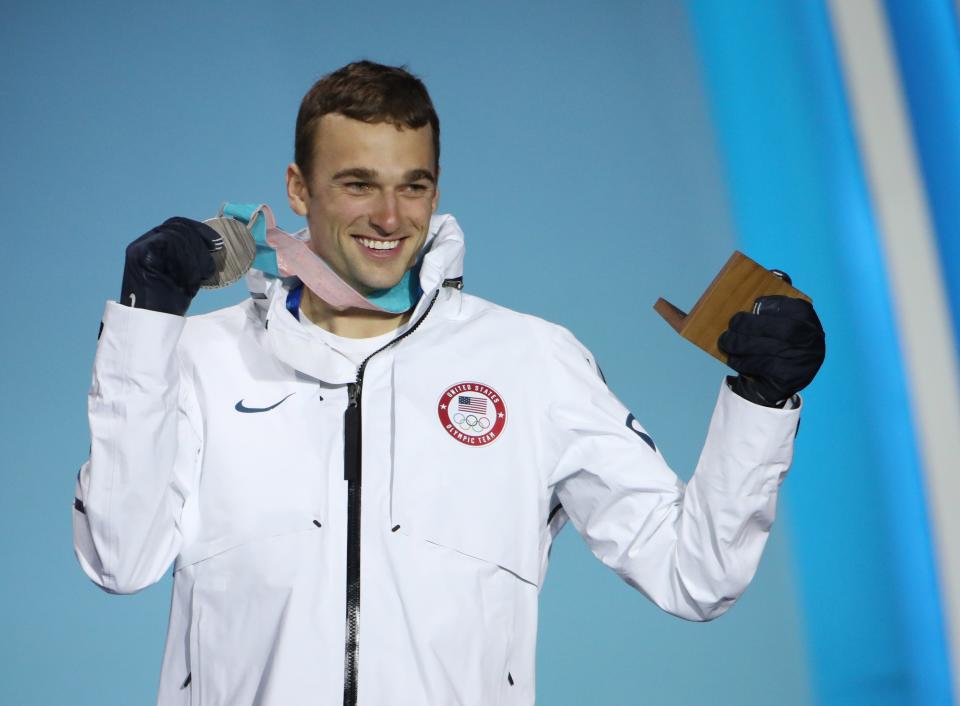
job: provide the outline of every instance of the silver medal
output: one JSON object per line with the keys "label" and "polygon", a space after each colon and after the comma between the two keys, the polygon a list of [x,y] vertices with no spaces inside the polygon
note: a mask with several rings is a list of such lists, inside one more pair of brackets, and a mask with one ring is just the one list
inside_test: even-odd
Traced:
{"label": "silver medal", "polygon": [[206,289],[221,288],[236,282],[251,268],[256,252],[256,245],[252,234],[247,226],[235,218],[220,216],[203,221],[222,237],[223,247],[211,252],[216,268],[214,275],[202,282],[201,287]]}

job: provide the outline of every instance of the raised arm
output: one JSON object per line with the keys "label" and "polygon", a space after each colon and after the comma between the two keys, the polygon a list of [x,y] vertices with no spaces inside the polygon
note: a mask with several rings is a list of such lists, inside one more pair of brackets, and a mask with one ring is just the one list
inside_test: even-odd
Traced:
{"label": "raised arm", "polygon": [[569,518],[597,557],[664,610],[689,620],[709,620],[725,612],[746,588],[755,573],[775,515],[778,490],[790,466],[799,416],[799,398],[782,408],[754,403],[732,391],[735,377],[723,383],[699,461],[690,482],[685,485],[668,466],[653,440],[600,379],[589,352],[564,330],[555,345],[552,388],[559,392],[549,416],[561,453],[551,480]]}
{"label": "raised arm", "polygon": [[210,274],[213,265],[209,253],[216,234],[201,224],[185,219],[172,219],[133,242],[127,250],[121,304],[107,302],[87,401],[91,439],[90,457],[79,471],[73,508],[74,547],[82,569],[94,582],[112,593],[131,593],[158,581],[177,554],[182,540],[181,521],[185,504],[197,482],[202,444],[202,425],[189,369],[178,356],[178,343],[186,321],[183,316],[202,279]]}

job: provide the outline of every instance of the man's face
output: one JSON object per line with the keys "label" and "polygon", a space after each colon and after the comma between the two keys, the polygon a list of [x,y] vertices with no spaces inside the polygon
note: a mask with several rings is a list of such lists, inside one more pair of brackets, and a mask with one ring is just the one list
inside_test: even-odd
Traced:
{"label": "man's face", "polygon": [[439,196],[432,139],[432,128],[428,125],[418,129],[400,129],[389,123],[370,124],[337,114],[327,114],[321,118],[315,136],[313,171],[309,184],[294,163],[287,170],[288,197],[293,211],[307,218],[310,234],[310,247],[346,282],[362,294],[394,286],[414,263],[427,236],[430,218],[436,208]]}

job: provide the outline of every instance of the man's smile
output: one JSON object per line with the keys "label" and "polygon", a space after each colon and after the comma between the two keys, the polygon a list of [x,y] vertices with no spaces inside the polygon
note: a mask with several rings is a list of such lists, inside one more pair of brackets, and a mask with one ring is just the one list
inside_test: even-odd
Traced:
{"label": "man's smile", "polygon": [[357,239],[364,247],[377,250],[394,250],[399,244],[401,240],[392,240],[388,241],[384,240],[377,240],[361,237],[357,237]]}
{"label": "man's smile", "polygon": [[364,255],[370,258],[380,260],[388,260],[397,257],[402,250],[402,244],[407,238],[407,236],[388,240],[365,237],[364,236],[352,235],[353,240],[357,243]]}

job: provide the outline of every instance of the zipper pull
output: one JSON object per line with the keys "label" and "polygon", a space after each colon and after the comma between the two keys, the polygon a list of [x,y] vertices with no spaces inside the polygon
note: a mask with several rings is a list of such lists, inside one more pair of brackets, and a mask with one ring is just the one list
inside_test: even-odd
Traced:
{"label": "zipper pull", "polygon": [[361,420],[358,385],[354,383],[347,383],[348,404],[344,414],[344,479],[350,482],[358,481],[360,477],[361,449]]}

